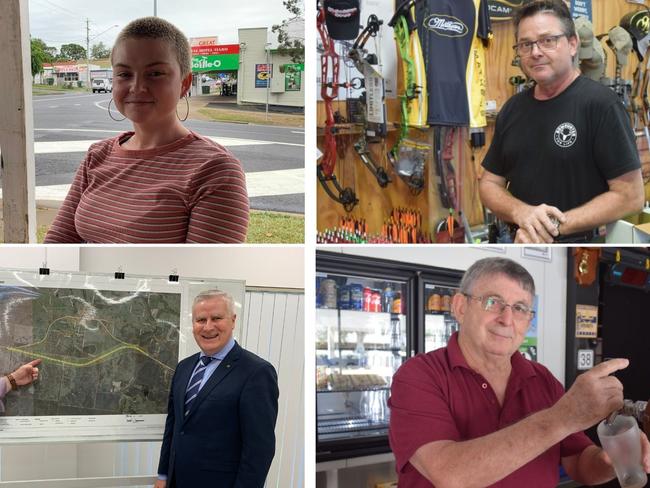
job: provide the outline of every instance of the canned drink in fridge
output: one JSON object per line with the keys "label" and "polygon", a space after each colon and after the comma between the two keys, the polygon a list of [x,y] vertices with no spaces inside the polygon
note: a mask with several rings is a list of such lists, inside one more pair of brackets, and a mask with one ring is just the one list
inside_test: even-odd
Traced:
{"label": "canned drink in fridge", "polygon": [[372,291],[369,287],[365,287],[363,290],[363,311],[370,312],[371,310],[372,295]]}
{"label": "canned drink in fridge", "polygon": [[397,292],[393,300],[392,305],[392,313],[402,314],[401,296],[399,292]]}
{"label": "canned drink in fridge", "polygon": [[381,312],[382,310],[382,305],[381,292],[378,290],[373,290],[372,293],[370,312]]}
{"label": "canned drink in fridge", "polygon": [[364,289],[362,285],[358,284],[350,284],[350,310],[363,310],[364,294]]}
{"label": "canned drink in fridge", "polygon": [[321,303],[321,307],[335,309],[337,308],[337,289],[335,280],[331,279],[323,279],[320,286]]}
{"label": "canned drink in fridge", "polygon": [[339,305],[340,309],[350,309],[350,285],[345,285],[340,287],[339,292]]}

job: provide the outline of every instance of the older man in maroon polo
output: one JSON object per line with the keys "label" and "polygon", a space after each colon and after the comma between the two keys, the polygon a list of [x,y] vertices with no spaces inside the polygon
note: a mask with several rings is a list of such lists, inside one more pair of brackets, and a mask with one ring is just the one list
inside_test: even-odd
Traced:
{"label": "older man in maroon polo", "polygon": [[[582,431],[623,406],[623,385],[610,373],[628,366],[627,359],[614,359],[600,364],[580,376],[566,393],[561,385],[543,365],[525,359],[518,351],[534,313],[532,306],[535,290],[532,276],[516,262],[501,258],[487,258],[475,262],[466,272],[452,303],[452,310],[460,325],[460,331],[453,335],[447,347],[411,358],[398,370],[393,379],[391,397],[390,444],[395,455],[400,487],[419,488],[525,487],[554,488],[558,485],[560,463],[572,479],[588,485],[603,483],[615,477],[611,462],[603,450],[593,444]],[[650,442],[642,434],[643,463],[645,471],[650,472]]]}

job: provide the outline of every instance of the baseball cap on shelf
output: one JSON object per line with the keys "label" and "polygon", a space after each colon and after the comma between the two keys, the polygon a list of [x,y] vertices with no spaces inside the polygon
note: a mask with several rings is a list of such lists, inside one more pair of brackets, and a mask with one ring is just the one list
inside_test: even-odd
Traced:
{"label": "baseball cap on shelf", "polygon": [[594,37],[592,24],[587,17],[581,16],[574,19],[575,27],[580,41],[578,54],[580,59],[591,59],[594,54]]}
{"label": "baseball cap on shelf", "polygon": [[633,46],[639,60],[642,61],[645,57],[650,41],[650,11],[646,10],[642,10],[640,11],[630,12],[622,17],[619,25],[629,32],[633,41]]}
{"label": "baseball cap on shelf", "polygon": [[608,40],[608,44],[615,54],[617,59],[617,63],[624,66],[627,64],[628,56],[632,49],[632,39],[630,35],[626,30],[619,26],[615,26],[609,31]]}
{"label": "baseball cap on shelf", "polygon": [[325,18],[328,32],[331,38],[335,40],[354,40],[358,36],[360,28],[360,0],[324,0]]}

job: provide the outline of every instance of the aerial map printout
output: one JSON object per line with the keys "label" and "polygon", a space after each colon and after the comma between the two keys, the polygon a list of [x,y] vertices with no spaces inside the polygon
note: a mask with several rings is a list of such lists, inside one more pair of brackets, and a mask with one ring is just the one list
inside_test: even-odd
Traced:
{"label": "aerial map printout", "polygon": [[172,375],[178,362],[181,294],[174,293],[18,286],[0,286],[0,373],[8,372],[33,359],[41,359],[39,380],[32,386],[13,393],[5,397],[7,416],[79,416],[165,414]]}

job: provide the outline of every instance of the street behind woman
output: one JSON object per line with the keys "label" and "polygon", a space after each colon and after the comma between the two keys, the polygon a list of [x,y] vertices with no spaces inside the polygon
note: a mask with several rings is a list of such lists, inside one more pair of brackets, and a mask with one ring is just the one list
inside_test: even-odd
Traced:
{"label": "street behind woman", "polygon": [[226,148],[184,127],[177,113],[177,102],[184,97],[189,111],[187,96],[192,81],[190,48],[186,36],[171,23],[157,17],[145,17],[131,22],[120,33],[112,50],[111,59],[113,70],[113,97],[109,105],[109,114],[113,102],[118,111],[132,122],[134,130],[93,144],[77,172],[67,196],[45,238],[45,243],[240,243],[245,241],[249,218],[249,204],[244,173],[241,164]]}

